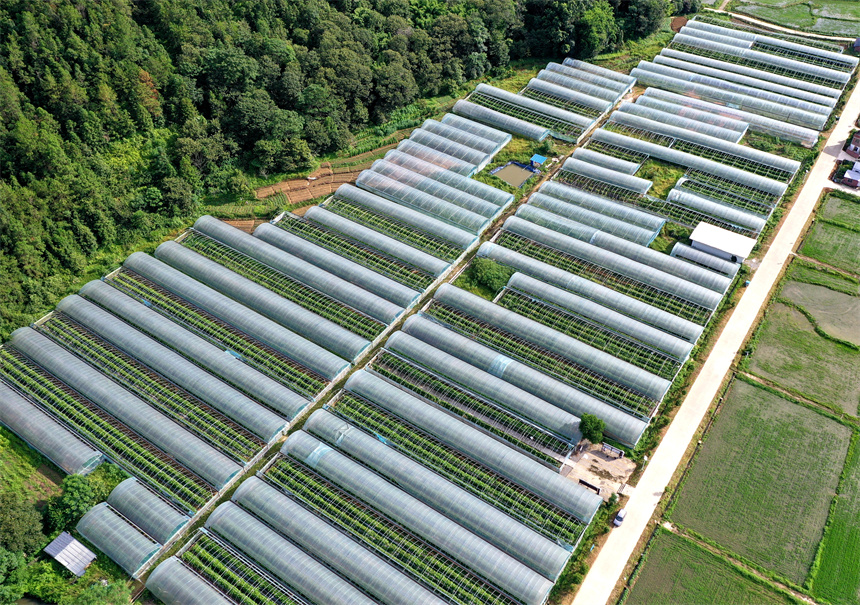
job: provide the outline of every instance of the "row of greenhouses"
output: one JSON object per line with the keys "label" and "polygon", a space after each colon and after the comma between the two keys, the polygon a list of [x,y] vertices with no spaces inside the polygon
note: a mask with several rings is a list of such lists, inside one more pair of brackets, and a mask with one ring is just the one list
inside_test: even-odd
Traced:
{"label": "row of greenhouses", "polygon": [[[450,270],[452,264],[476,244],[480,236],[514,199],[514,195],[469,178],[482,168],[513,138],[509,134],[454,114],[446,114],[440,121],[428,120],[407,139],[359,174],[354,185],[345,183],[325,202],[309,209],[303,215],[285,214],[269,225],[262,225],[254,232],[254,237],[401,307],[400,311],[413,305],[421,294]],[[384,326],[361,321],[357,318],[338,317],[340,325],[372,341],[384,330]],[[371,314],[364,305],[355,309],[389,325],[396,315]]]}
{"label": "row of greenhouses", "polygon": [[[190,542],[151,573],[146,587],[167,605],[270,603],[333,605],[362,603],[388,605],[455,604],[542,605],[602,501],[600,497],[567,480],[528,453],[514,449],[487,432],[402,386],[425,382],[393,382],[374,369],[355,373],[333,405],[313,413],[299,432],[290,435],[277,456],[254,477],[247,479],[228,501],[217,508]],[[399,357],[408,350],[390,343],[384,354]],[[486,376],[476,379],[487,389],[494,388]],[[422,346],[422,342],[401,333],[399,343],[405,338]],[[505,397],[504,390],[496,388],[496,396]],[[578,432],[573,424],[563,430]]]}
{"label": "row of greenhouses", "polygon": [[479,84],[466,100],[458,101],[454,107],[454,113],[523,137],[541,141],[550,136],[566,141],[577,142],[632,88],[635,78],[580,61],[568,58],[562,64],[551,62],[517,94],[485,84]]}
{"label": "row of greenhouses", "polygon": [[133,578],[152,561],[166,544],[170,543],[190,522],[190,517],[134,478],[129,478],[118,485],[109,495],[107,501],[96,505],[83,516],[76,526],[76,531],[89,542],[108,556]]}
{"label": "row of greenhouses", "polygon": [[817,131],[823,130],[842,92],[858,63],[858,59],[838,52],[766,35],[697,18],[687,23],[673,39],[670,45],[651,61],[643,61],[630,73],[642,84],[690,98],[687,107],[707,110],[709,103],[725,107],[727,116],[732,116],[748,122],[751,131],[764,133],[811,146],[817,139]]}

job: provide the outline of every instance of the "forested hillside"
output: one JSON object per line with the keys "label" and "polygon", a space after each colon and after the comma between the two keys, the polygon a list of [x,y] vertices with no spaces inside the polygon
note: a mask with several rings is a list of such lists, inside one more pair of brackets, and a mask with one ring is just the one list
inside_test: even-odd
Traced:
{"label": "forested hillside", "polygon": [[321,154],[349,147],[353,131],[384,121],[392,112],[422,97],[458,91],[463,82],[500,71],[513,59],[528,57],[590,56],[613,47],[623,39],[651,33],[674,6],[663,0],[176,0],[8,0],[0,4],[0,338],[44,312],[85,276],[95,277],[156,230],[186,222],[202,199],[216,192],[247,193],[249,176],[304,170]]}

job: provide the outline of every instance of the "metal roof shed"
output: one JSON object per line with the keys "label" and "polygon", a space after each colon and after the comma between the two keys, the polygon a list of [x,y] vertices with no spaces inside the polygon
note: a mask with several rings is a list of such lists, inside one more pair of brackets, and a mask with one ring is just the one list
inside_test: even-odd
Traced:
{"label": "metal roof shed", "polygon": [[87,568],[98,556],[91,551],[67,532],[63,532],[45,548],[43,551],[56,560],[64,567],[75,575],[79,577],[83,576]]}
{"label": "metal roof shed", "polygon": [[750,254],[757,240],[705,223],[700,223],[694,230],[690,237],[693,248],[706,252],[718,257],[735,262],[743,262]]}

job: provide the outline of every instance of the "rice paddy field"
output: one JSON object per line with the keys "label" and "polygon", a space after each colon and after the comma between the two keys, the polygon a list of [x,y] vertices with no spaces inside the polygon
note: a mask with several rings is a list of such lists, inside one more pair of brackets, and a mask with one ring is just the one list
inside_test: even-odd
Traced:
{"label": "rice paddy field", "polygon": [[815,596],[828,601],[834,605],[850,605],[860,602],[860,520],[860,449],[855,435],[853,446],[846,464],[835,505],[831,515],[819,555],[819,565],[812,580],[812,591]]}
{"label": "rice paddy field", "polygon": [[781,605],[800,602],[753,579],[724,559],[708,551],[688,539],[659,528],[648,552],[646,560],[634,587],[626,601],[626,605],[659,605],[674,604],[719,605]]}
{"label": "rice paddy field", "polygon": [[860,4],[854,0],[835,0],[806,2],[795,0],[755,0],[751,2],[732,2],[729,7],[734,11],[791,28],[841,36],[855,37],[860,31]]}
{"label": "rice paddy field", "polygon": [[851,429],[812,410],[748,382],[736,380],[727,395],[722,409],[688,475],[671,514],[672,521],[715,542],[724,548],[799,585],[807,578],[813,563],[851,439]]}
{"label": "rice paddy field", "polygon": [[[754,374],[832,409],[857,416],[860,399],[860,382],[856,380],[857,370],[860,365],[860,351],[845,344],[836,342],[817,333],[809,317],[799,309],[778,302],[771,305],[757,336],[758,341],[749,364],[749,371]],[[817,308],[807,309],[812,317],[816,317]]]}

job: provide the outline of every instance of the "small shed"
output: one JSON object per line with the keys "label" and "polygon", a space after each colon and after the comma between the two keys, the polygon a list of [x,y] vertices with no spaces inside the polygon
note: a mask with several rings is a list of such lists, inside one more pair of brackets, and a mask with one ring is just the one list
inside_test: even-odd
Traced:
{"label": "small shed", "polygon": [[74,538],[67,532],[63,532],[43,550],[58,562],[64,567],[75,575],[79,577],[83,576],[88,566],[95,560],[97,556],[80,542]]}
{"label": "small shed", "polygon": [[860,52],[860,38],[856,38],[853,44],[853,46],[854,50]]}
{"label": "small shed", "polygon": [[756,243],[756,240],[702,221],[694,230],[690,237],[692,241],[692,247],[723,259],[740,264],[748,257]]}
{"label": "small shed", "polygon": [[547,161],[547,157],[541,155],[535,154],[530,158],[530,163],[532,167],[537,167],[543,165]]}

